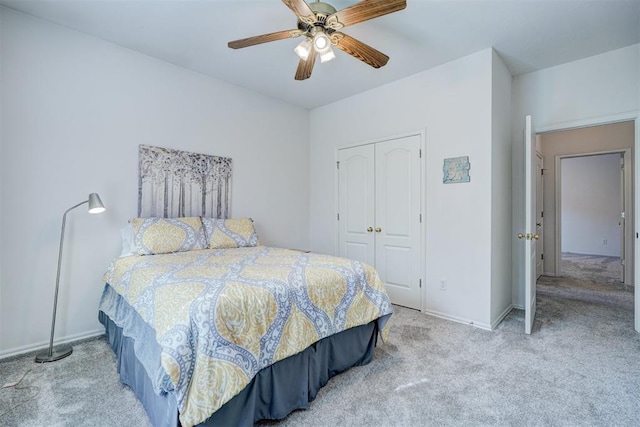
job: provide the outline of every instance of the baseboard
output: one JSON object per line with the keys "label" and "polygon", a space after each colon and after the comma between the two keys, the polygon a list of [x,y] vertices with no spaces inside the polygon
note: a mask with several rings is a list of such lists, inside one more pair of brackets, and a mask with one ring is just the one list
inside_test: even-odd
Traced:
{"label": "baseboard", "polygon": [[[22,355],[29,353],[47,349],[49,345],[49,340],[34,344],[18,347],[11,349],[0,351],[0,361],[4,359]],[[97,330],[77,334],[68,336],[64,338],[55,340],[53,345],[67,344],[99,336],[105,334],[104,329],[95,329]]]}
{"label": "baseboard", "polygon": [[424,310],[423,313],[436,317],[443,319],[452,321],[464,324],[486,330],[491,330],[491,326],[487,324],[478,322],[468,319],[456,316],[452,316],[447,314],[432,310]]}
{"label": "baseboard", "polygon": [[513,305],[509,305],[498,317],[491,325],[491,330],[495,329],[502,320],[512,311],[514,307]]}
{"label": "baseboard", "polygon": [[524,310],[525,309],[524,305],[512,304],[512,309]]}

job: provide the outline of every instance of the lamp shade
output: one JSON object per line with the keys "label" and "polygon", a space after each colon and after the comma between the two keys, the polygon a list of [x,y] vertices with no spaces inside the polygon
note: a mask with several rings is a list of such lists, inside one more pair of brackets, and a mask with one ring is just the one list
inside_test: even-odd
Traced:
{"label": "lamp shade", "polygon": [[323,32],[321,31],[315,34],[313,41],[314,46],[317,52],[320,53],[324,52],[326,49],[330,47],[331,43],[328,36]]}
{"label": "lamp shade", "polygon": [[308,59],[310,52],[312,48],[312,43],[311,39],[307,38],[305,38],[302,42],[298,44],[294,50],[296,54],[297,54],[299,58],[305,61]]}
{"label": "lamp shade", "polygon": [[103,204],[98,194],[96,193],[92,193],[89,195],[88,202],[88,209],[89,213],[94,214],[103,213],[106,209]]}
{"label": "lamp shade", "polygon": [[329,47],[328,49],[321,54],[320,55],[320,59],[321,63],[324,63],[332,60],[335,59],[335,55],[332,49]]}

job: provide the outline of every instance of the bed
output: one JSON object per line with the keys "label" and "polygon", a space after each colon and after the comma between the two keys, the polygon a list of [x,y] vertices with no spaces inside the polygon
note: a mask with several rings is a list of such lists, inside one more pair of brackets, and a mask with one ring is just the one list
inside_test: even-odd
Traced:
{"label": "bed", "polygon": [[115,354],[121,381],[130,386],[145,408],[154,426],[233,425],[252,425],[261,419],[281,419],[295,409],[305,408],[331,377],[354,366],[370,363],[379,336],[385,339],[392,307],[376,271],[366,264],[342,258],[259,245],[250,221],[235,223],[231,220],[179,219],[146,218],[134,220],[134,245],[138,252],[114,260],[105,275],[105,286],[99,309],[99,316]]}

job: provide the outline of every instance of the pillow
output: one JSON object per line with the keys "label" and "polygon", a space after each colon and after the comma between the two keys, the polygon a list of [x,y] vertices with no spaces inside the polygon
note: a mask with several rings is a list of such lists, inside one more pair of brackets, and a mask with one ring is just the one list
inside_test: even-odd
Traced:
{"label": "pillow", "polygon": [[137,254],[136,248],[134,242],[134,233],[132,224],[128,223],[126,226],[121,229],[122,247],[122,251],[120,255],[120,258]]}
{"label": "pillow", "polygon": [[259,246],[259,240],[251,218],[230,219],[223,219],[201,218],[207,235],[208,245],[209,249],[218,249]]}
{"label": "pillow", "polygon": [[205,249],[207,244],[207,240],[200,217],[164,218],[153,217],[151,218],[135,218],[130,221],[133,227],[135,250],[138,254],[143,255],[161,254],[194,250]]}

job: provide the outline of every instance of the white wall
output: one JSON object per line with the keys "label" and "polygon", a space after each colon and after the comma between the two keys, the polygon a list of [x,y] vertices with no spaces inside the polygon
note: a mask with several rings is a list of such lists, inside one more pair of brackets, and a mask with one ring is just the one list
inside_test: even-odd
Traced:
{"label": "white wall", "polygon": [[[426,195],[426,311],[444,316],[489,327],[491,291],[491,228],[492,164],[491,141],[492,49],[487,49],[449,63],[312,111],[310,127],[310,180],[311,198],[310,202],[311,248],[318,252],[335,253],[335,148],[349,144],[373,140],[426,128],[426,181],[423,188]],[[443,159],[458,156],[469,156],[471,183],[443,185]],[[441,291],[439,285],[441,279],[447,279],[447,291]]]}
{"label": "white wall", "polygon": [[233,157],[232,216],[253,216],[264,244],[301,248],[309,248],[308,143],[309,112],[67,29],[8,10],[2,10],[2,64],[2,158],[0,180],[3,207],[0,228],[2,234],[0,330],[0,357],[48,344],[62,212],[92,192],[99,192],[108,210],[102,215],[89,215],[83,207],[68,214],[56,336],[66,340],[100,332],[96,309],[103,287],[102,275],[113,256],[119,254],[119,229],[137,213],[137,152],[139,143]]}
{"label": "white wall", "polygon": [[495,325],[512,305],[511,258],[512,247],[511,236],[511,184],[512,180],[511,167],[511,95],[512,75],[494,50],[492,58],[492,142],[491,146],[492,154],[492,199],[491,230],[492,248],[491,271],[491,325]]}
{"label": "white wall", "polygon": [[[2,112],[3,104],[1,100],[3,99],[3,86],[0,82],[0,166],[3,165],[3,158],[2,154],[3,150],[3,116]],[[3,38],[1,36],[3,33],[3,17],[4,9],[0,6],[0,81],[2,83],[3,67],[4,63],[2,54]],[[0,192],[0,279],[2,276],[2,262],[3,256],[1,243],[4,239],[4,233],[2,227],[3,198]],[[3,306],[3,291],[0,281],[0,310]],[[3,190],[2,179],[2,174],[0,171],[0,190]],[[1,342],[2,335],[0,335],[0,344]],[[0,322],[0,331],[2,328]]]}
{"label": "white wall", "polygon": [[632,46],[616,50],[599,55],[516,77],[513,80],[512,105],[513,181],[513,263],[514,305],[524,307],[524,258],[522,245],[517,243],[516,235],[524,229],[524,161],[522,133],[526,114],[532,114],[535,129],[544,129],[566,122],[578,121],[633,111],[640,109],[640,43]]}
{"label": "white wall", "polygon": [[621,207],[620,154],[609,154],[593,156],[566,158],[561,160],[561,205],[562,213],[561,224],[562,236],[561,243],[563,252],[620,257],[621,253],[621,230],[619,224]]}

